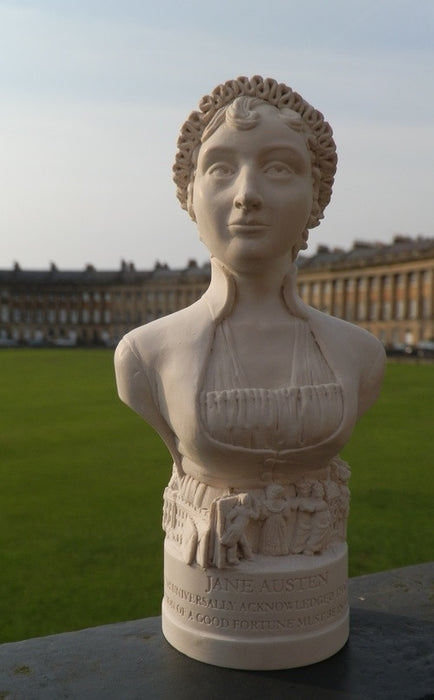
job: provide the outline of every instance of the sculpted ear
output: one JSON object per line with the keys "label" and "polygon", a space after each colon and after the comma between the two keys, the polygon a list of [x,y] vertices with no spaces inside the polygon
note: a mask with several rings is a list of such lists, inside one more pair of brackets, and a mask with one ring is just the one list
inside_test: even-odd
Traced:
{"label": "sculpted ear", "polygon": [[188,185],[187,190],[187,211],[191,219],[195,222],[196,222],[196,218],[193,205],[194,180],[194,177],[192,177]]}

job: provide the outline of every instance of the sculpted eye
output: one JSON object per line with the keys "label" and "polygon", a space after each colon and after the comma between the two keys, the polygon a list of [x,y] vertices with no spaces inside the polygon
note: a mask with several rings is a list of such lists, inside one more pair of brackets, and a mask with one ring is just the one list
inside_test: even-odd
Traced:
{"label": "sculpted eye", "polygon": [[231,177],[234,173],[234,167],[229,163],[219,162],[214,164],[208,169],[208,173],[213,176],[217,178],[226,178]]}
{"label": "sculpted eye", "polygon": [[263,172],[267,175],[274,177],[283,177],[292,175],[293,171],[287,163],[280,161],[273,161],[266,164],[263,168]]}

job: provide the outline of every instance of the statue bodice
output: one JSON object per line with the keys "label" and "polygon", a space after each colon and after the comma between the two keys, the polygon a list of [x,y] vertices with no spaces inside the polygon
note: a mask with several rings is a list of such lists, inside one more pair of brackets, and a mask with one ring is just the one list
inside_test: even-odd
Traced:
{"label": "statue bodice", "polygon": [[237,354],[229,323],[224,320],[216,329],[211,354],[208,359],[203,388],[199,398],[202,420],[210,436],[221,443],[244,447],[250,449],[293,450],[307,445],[314,445],[335,432],[343,418],[343,399],[342,390],[313,337],[306,320],[294,318],[291,324],[291,333],[286,341],[288,354],[285,386],[277,388],[262,388],[252,387],[244,372],[242,360]]}

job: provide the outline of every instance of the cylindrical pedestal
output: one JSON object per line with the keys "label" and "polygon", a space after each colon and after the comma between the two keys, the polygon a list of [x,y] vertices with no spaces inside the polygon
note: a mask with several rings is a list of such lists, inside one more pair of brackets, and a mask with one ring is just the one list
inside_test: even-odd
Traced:
{"label": "cylindrical pedestal", "polygon": [[285,669],[312,664],[323,660],[338,652],[349,638],[349,616],[347,596],[347,547],[345,543],[333,544],[322,555],[258,556],[252,561],[242,561],[238,566],[222,569],[211,568],[203,569],[196,565],[188,565],[182,560],[174,543],[165,539],[164,592],[162,611],[163,633],[170,644],[186,655],[200,661],[229,668],[257,670]]}

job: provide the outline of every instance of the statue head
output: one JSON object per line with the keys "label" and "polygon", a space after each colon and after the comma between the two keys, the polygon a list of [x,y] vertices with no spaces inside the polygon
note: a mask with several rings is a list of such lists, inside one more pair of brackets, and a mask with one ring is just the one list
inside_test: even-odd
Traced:
{"label": "statue head", "polygon": [[290,88],[271,79],[255,76],[249,80],[244,77],[229,81],[215,88],[211,94],[202,98],[199,111],[192,112],[182,128],[178,141],[178,149],[173,170],[175,182],[177,186],[177,195],[182,207],[188,211],[192,219],[196,220],[193,204],[194,183],[200,148],[223,124],[230,124],[232,128],[242,131],[254,129],[261,119],[261,106],[267,105],[273,107],[285,125],[302,136],[310,155],[312,200],[306,224],[300,234],[299,239],[292,249],[292,258],[295,258],[299,250],[307,247],[308,229],[318,226],[324,214],[324,209],[330,201],[337,161],[336,150],[331,128],[320,113],[311,106],[299,95]]}
{"label": "statue head", "polygon": [[301,479],[296,482],[297,495],[306,498],[310,496],[312,487],[312,482],[302,477]]}
{"label": "statue head", "polygon": [[268,510],[275,513],[280,512],[284,509],[287,502],[285,495],[285,491],[282,485],[273,482],[269,484],[266,488],[266,497],[265,504]]}

